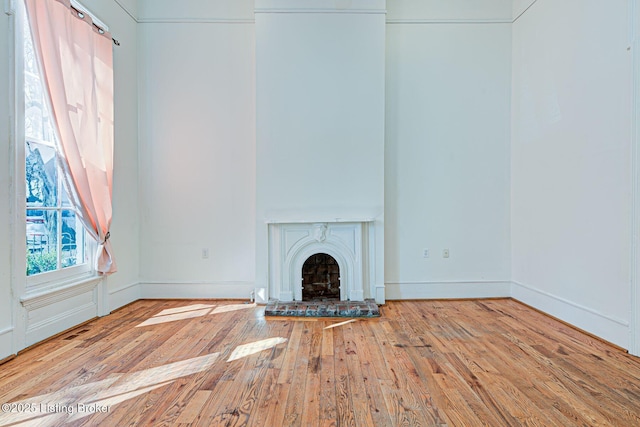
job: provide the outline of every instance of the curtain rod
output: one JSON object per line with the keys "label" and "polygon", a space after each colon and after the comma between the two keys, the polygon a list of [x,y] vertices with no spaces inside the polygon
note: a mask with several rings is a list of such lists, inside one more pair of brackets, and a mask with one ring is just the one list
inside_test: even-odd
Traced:
{"label": "curtain rod", "polygon": [[[85,12],[77,8],[72,5],[69,6],[74,10],[75,10],[79,17],[83,19],[86,16],[84,15],[88,12]],[[99,34],[103,34],[105,33],[105,29],[100,26],[93,21],[93,19],[92,18],[91,22],[94,27],[98,29]],[[120,42],[116,39],[112,37],[112,41],[116,46],[120,46]]]}

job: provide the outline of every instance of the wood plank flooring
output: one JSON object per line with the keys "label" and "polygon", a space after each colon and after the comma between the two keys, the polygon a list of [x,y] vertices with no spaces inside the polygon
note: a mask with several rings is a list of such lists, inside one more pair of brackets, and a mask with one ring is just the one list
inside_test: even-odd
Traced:
{"label": "wood plank flooring", "polygon": [[0,366],[0,425],[145,426],[568,426],[640,426],[640,360],[511,299],[448,301],[391,301],[382,307],[382,317],[373,319],[264,318],[264,307],[233,301],[141,300],[35,347]]}

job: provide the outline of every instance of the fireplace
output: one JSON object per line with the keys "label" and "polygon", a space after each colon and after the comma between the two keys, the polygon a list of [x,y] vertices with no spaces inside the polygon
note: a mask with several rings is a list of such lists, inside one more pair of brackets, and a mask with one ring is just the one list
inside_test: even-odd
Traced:
{"label": "fireplace", "polygon": [[303,264],[301,273],[302,277],[302,301],[335,300],[340,300],[340,271],[338,263],[332,256],[322,253],[318,253],[309,257]]}
{"label": "fireplace", "polygon": [[[255,93],[256,111],[255,135],[256,143],[255,193],[256,245],[255,294],[259,302],[275,299],[282,301],[302,301],[302,265],[312,254],[323,253],[333,256],[340,268],[340,299],[355,301],[373,298],[381,305],[385,299],[384,271],[385,161],[385,0],[350,0],[254,0],[256,43],[255,49],[256,75]],[[319,60],[323,64],[340,64],[329,69],[316,66]],[[335,35],[327,38],[327,28]]]}
{"label": "fireplace", "polygon": [[[369,220],[353,221],[311,222],[269,222],[268,240],[269,244],[269,298],[284,301],[302,301],[310,299],[323,298],[325,294],[340,300],[362,301],[366,298],[372,298],[371,281],[375,274],[375,264],[373,256],[375,245],[373,221]],[[315,291],[313,296],[307,295],[307,291]]]}

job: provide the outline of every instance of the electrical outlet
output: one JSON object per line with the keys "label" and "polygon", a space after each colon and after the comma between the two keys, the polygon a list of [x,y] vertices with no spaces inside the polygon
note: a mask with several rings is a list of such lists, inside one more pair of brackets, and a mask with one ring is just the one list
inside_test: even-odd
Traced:
{"label": "electrical outlet", "polygon": [[209,257],[209,249],[207,248],[203,248],[201,253],[202,259],[208,259]]}
{"label": "electrical outlet", "polygon": [[444,249],[443,252],[443,258],[449,258],[450,254],[450,253],[449,249]]}
{"label": "electrical outlet", "polygon": [[423,258],[429,258],[429,249],[424,249],[423,252]]}

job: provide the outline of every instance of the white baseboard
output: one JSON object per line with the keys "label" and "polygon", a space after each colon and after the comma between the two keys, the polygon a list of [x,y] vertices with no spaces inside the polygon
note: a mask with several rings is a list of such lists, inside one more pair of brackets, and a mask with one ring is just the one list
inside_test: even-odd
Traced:
{"label": "white baseboard", "polygon": [[6,358],[16,354],[13,348],[13,341],[14,327],[8,327],[0,331],[0,361]]}
{"label": "white baseboard", "polygon": [[630,344],[630,322],[610,314],[605,314],[533,287],[517,282],[512,282],[511,293],[512,298],[594,335],[623,348],[628,349]]}
{"label": "white baseboard", "polygon": [[141,299],[141,290],[140,283],[136,283],[138,282],[113,290],[109,291],[108,299],[108,303],[109,313],[117,309],[140,299]]}
{"label": "white baseboard", "polygon": [[253,291],[255,286],[253,282],[218,282],[216,283],[206,282],[143,282],[140,285],[140,298],[145,299],[244,299],[249,300]]}
{"label": "white baseboard", "polygon": [[432,299],[451,299],[474,298],[493,298],[510,297],[510,281],[471,281],[449,282],[434,282],[426,281],[424,282],[389,282],[385,283],[386,300]]}

